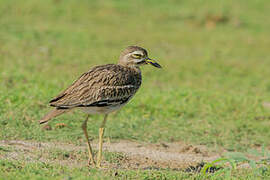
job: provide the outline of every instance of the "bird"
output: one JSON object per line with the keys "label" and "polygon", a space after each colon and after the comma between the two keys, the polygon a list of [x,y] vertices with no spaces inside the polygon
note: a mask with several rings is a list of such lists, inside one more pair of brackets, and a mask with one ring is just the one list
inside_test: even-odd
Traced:
{"label": "bird", "polygon": [[[70,111],[74,109],[80,109],[87,114],[86,118],[82,124],[82,128],[88,149],[88,166],[92,165],[99,168],[101,167],[103,139],[103,137],[108,114],[114,111],[118,110],[129,102],[141,86],[142,78],[140,67],[148,64],[161,69],[161,65],[155,60],[148,57],[148,53],[144,48],[133,45],[134,46],[129,46],[123,50],[120,54],[119,60],[117,64],[113,64],[99,65],[92,68],[88,71],[84,73],[68,87],[48,103],[54,108],[39,121],[40,124],[45,124],[50,120],[62,114]],[[100,114],[105,115],[99,129],[99,147],[97,157],[97,162],[95,162],[93,152],[87,131],[87,123],[88,119],[91,114]]]}

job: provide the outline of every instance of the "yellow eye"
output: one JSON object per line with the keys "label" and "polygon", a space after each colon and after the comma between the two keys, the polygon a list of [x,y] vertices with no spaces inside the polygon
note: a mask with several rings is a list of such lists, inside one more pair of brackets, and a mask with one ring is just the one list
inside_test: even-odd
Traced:
{"label": "yellow eye", "polygon": [[132,57],[138,59],[142,57],[142,55],[140,54],[132,54]]}

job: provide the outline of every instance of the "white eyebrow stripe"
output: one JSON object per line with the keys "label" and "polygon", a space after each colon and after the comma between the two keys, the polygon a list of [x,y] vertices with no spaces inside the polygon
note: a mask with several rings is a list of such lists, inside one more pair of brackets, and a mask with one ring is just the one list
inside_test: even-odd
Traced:
{"label": "white eyebrow stripe", "polygon": [[143,55],[142,51],[135,51],[129,54],[139,54],[143,56]]}

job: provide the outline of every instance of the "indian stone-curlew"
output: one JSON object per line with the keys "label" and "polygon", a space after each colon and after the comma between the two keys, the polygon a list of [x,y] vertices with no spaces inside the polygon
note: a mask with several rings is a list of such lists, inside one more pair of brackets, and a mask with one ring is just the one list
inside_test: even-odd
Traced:
{"label": "indian stone-curlew", "polygon": [[[87,141],[89,156],[89,164],[97,165],[97,167],[101,167],[102,149],[104,129],[108,114],[122,107],[132,98],[139,88],[141,84],[141,73],[140,66],[147,64],[153,65],[154,67],[161,68],[161,67],[156,61],[149,58],[146,50],[137,46],[129,46],[121,53],[118,64],[111,64],[96,66],[80,76],[74,83],[49,102],[51,106],[56,107],[52,111],[43,117],[38,123],[42,124],[47,122],[51,119],[57,116],[76,108],[84,111],[87,115],[86,120],[82,123],[82,128]],[[89,114],[105,114],[104,119],[99,130],[99,149],[97,159],[97,163],[95,163],[87,131],[87,123]]]}

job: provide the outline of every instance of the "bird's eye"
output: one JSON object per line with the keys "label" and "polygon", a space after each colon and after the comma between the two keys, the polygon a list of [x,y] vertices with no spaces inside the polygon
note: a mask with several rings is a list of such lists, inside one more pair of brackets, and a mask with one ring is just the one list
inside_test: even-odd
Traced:
{"label": "bird's eye", "polygon": [[140,54],[132,54],[132,57],[138,59],[142,57],[142,55]]}

